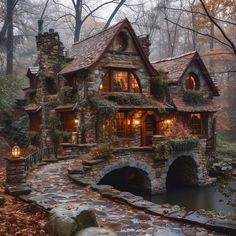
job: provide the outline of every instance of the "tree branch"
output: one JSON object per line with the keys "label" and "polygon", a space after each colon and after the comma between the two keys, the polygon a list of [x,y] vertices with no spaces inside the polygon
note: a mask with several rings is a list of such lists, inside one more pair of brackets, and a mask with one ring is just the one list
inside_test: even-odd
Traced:
{"label": "tree branch", "polygon": [[198,31],[188,27],[184,26],[172,21],[167,18],[164,19],[168,21],[169,21],[169,22],[178,26],[184,29],[189,30],[198,34],[204,36],[210,37],[214,39],[220,43],[232,49],[233,49],[232,46],[222,41],[215,37],[214,37],[207,33],[202,33]]}
{"label": "tree branch", "polygon": [[104,29],[108,28],[112,20],[118,11],[125,2],[127,0],[121,0],[117,6],[112,13],[108,20],[103,29]]}
{"label": "tree branch", "polygon": [[[207,16],[207,15],[203,13],[198,11],[194,11],[185,9],[175,8],[163,6],[163,7],[161,6],[158,8],[162,9],[162,8],[166,9],[165,8],[169,10],[179,11],[183,11],[189,13],[199,14],[203,16]],[[212,18],[223,23],[232,24],[232,25],[236,25],[236,23],[226,20],[223,20],[212,16]]]}
{"label": "tree branch", "polygon": [[[117,3],[117,1],[115,0],[111,0],[113,1],[106,2],[100,5],[94,9],[90,11],[91,12],[87,14],[82,21],[82,23],[84,23],[86,19],[90,16],[96,11],[102,7],[109,4],[113,3]],[[91,9],[86,5],[88,7],[89,11]]]}
{"label": "tree branch", "polygon": [[226,40],[228,41],[232,48],[234,52],[234,53],[236,57],[236,48],[234,44],[229,38],[224,31],[219,25],[212,17],[209,13],[203,1],[204,0],[200,0],[201,4],[202,4],[203,8],[210,20],[220,31]]}

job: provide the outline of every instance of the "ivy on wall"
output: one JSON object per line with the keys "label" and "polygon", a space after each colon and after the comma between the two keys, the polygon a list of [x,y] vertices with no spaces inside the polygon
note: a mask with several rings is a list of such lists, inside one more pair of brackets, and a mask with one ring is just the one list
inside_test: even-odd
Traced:
{"label": "ivy on wall", "polygon": [[76,98],[77,90],[69,86],[65,86],[61,88],[59,92],[58,97],[62,104],[73,103],[77,102],[76,101]]}
{"label": "ivy on wall", "polygon": [[159,71],[158,69],[158,75],[153,77],[152,76],[150,80],[151,88],[151,93],[157,100],[162,101],[169,101],[170,99],[170,94],[168,84],[165,80],[166,80],[167,74],[164,70],[160,69]]}
{"label": "ivy on wall", "polygon": [[205,98],[203,93],[199,91],[193,90],[186,90],[184,93],[183,97],[183,101],[189,104],[194,105],[199,105],[207,103],[207,99]]}

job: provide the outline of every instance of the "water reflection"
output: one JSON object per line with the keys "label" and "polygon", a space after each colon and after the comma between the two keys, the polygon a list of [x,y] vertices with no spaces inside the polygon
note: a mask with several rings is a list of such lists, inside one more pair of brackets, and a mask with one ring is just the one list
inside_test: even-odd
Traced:
{"label": "water reflection", "polygon": [[[228,198],[223,195],[218,190],[218,186],[196,187],[183,187],[185,186],[177,187],[170,187],[166,193],[160,194],[153,196],[144,196],[144,198],[151,201],[155,203],[162,204],[168,203],[172,205],[176,204],[184,207],[189,210],[199,210],[197,209],[213,210],[227,214],[231,213],[232,214],[236,214],[236,208],[231,206],[227,204]],[[231,187],[236,188],[236,181],[230,182]],[[236,196],[232,196],[235,200],[236,200]]]}

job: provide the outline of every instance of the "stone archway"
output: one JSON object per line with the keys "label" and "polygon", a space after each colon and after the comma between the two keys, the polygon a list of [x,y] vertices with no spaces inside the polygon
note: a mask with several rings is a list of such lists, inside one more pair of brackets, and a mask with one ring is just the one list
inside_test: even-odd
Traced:
{"label": "stone archway", "polygon": [[167,188],[171,186],[172,185],[198,185],[198,169],[196,161],[191,157],[189,156],[181,156],[177,158],[170,164],[167,174],[166,183]]}
{"label": "stone archway", "polygon": [[110,185],[117,189],[121,191],[128,191],[136,194],[145,192],[146,193],[151,193],[151,183],[146,172],[140,169],[132,167],[124,167],[122,168],[116,169],[112,171],[107,174],[100,180],[98,184],[101,184]]}
{"label": "stone archway", "polygon": [[[144,190],[149,192],[153,194],[159,192],[159,184],[156,177],[156,172],[154,168],[150,165],[143,161],[140,161],[133,158],[130,158],[125,160],[123,159],[117,160],[106,163],[106,165],[98,172],[96,176],[96,180],[95,180],[97,184],[103,179],[110,173],[110,176],[115,175],[118,173],[127,172],[127,170],[131,170],[133,177],[131,176],[128,177],[132,180],[130,183],[135,183],[135,180],[137,184],[137,179],[142,179],[142,183],[145,188]],[[112,173],[113,171],[117,171],[117,173]],[[102,183],[105,184],[104,180]]]}

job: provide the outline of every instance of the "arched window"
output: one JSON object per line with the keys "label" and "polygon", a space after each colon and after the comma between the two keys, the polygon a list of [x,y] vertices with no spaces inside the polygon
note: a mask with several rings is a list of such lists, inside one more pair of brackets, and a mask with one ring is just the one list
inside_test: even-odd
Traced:
{"label": "arched window", "polygon": [[141,91],[141,89],[138,81],[136,77],[132,72],[127,71],[123,71],[113,70],[115,71],[111,71],[105,75],[101,84],[100,85],[100,91],[105,92],[123,92],[140,93]]}
{"label": "arched window", "polygon": [[128,36],[126,32],[121,31],[116,38],[114,46],[114,49],[119,52],[121,52],[125,51],[128,45]]}
{"label": "arched window", "polygon": [[191,73],[190,73],[186,79],[185,82],[185,88],[191,90],[199,90],[200,88],[199,80],[198,78],[195,74]]}

